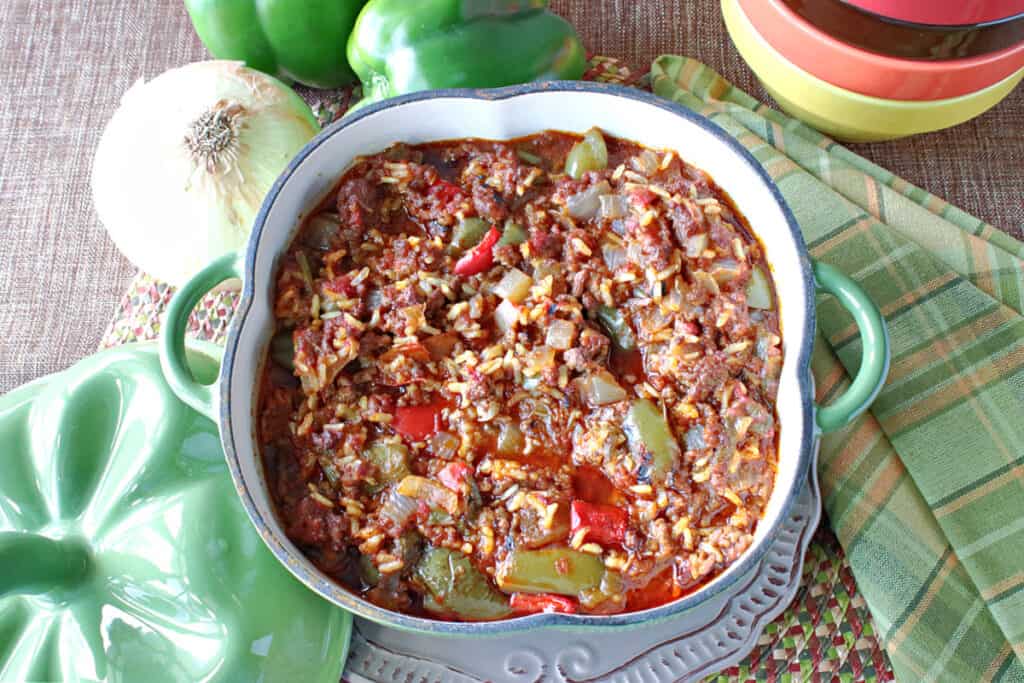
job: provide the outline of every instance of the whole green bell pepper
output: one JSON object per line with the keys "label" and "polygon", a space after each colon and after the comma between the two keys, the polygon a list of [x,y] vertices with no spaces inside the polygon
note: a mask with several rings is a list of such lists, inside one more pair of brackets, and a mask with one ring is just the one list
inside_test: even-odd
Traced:
{"label": "whole green bell pepper", "polygon": [[212,55],[219,59],[243,60],[248,66],[289,81],[293,80],[317,88],[334,88],[353,82],[354,76],[345,55],[347,40],[365,0],[185,0],[185,4],[197,33]]}
{"label": "whole green bell pepper", "polygon": [[585,53],[578,35],[568,22],[547,9],[546,0],[369,0],[358,19],[348,43],[348,60],[363,85],[364,98],[357,107],[392,96],[426,89],[495,87],[542,80],[579,79],[586,69]]}

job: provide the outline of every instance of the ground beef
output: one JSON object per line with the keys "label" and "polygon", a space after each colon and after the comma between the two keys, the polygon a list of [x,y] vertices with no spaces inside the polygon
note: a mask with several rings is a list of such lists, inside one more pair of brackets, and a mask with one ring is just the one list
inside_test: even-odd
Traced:
{"label": "ground beef", "polygon": [[[570,179],[564,162],[579,136],[548,132],[509,142],[463,140],[417,145],[400,144],[355,163],[338,182],[336,195],[307,223],[280,262],[273,305],[278,328],[259,397],[259,436],[273,496],[288,536],[329,576],[378,606],[419,616],[469,620],[482,617],[481,604],[508,616],[512,566],[522,553],[553,553],[550,570],[563,579],[588,561],[607,581],[579,588],[554,604],[594,615],[649,608],[696,590],[747,551],[771,493],[778,455],[774,400],[783,353],[777,311],[750,309],[746,294],[754,268],[766,269],[760,244],[724,193],[677,155],[606,136],[607,166]],[[579,204],[578,193],[607,183],[607,203],[628,213],[607,219]]]}

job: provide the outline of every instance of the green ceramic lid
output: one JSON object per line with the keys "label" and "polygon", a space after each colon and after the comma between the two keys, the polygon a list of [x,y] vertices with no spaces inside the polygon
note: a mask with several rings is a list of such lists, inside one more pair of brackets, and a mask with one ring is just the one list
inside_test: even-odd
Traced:
{"label": "green ceramic lid", "polygon": [[[348,647],[352,617],[315,595],[292,577],[267,550],[241,508],[224,462],[216,426],[179,401],[163,381],[156,346],[147,343],[101,352],[66,371],[26,385],[0,400],[0,681],[256,681],[338,682]],[[218,347],[204,345],[191,348],[189,362],[197,376],[211,382],[217,372]]]}

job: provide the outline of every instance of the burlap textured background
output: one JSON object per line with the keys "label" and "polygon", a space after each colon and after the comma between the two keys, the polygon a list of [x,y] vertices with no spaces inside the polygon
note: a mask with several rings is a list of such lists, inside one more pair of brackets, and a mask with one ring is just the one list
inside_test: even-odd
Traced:
{"label": "burlap textured background", "polygon": [[[122,0],[0,0],[0,394],[36,377],[63,368],[93,351],[134,271],[109,241],[93,212],[89,188],[90,161],[100,133],[125,89],[140,76],[150,78],[168,68],[207,56],[192,30],[180,0],[133,2]],[[857,151],[895,173],[1021,238],[1024,232],[1024,89],[1019,89],[996,109],[957,129],[893,143],[854,146]],[[705,62],[758,98],[767,99],[727,39],[716,0],[552,0],[552,7],[577,25],[590,51],[617,57],[641,69],[662,52],[687,54]]]}

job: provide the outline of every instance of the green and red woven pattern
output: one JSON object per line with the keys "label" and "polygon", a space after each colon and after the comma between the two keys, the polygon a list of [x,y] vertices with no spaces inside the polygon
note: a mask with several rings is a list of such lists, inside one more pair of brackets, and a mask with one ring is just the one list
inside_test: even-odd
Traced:
{"label": "green and red woven pattern", "polygon": [[[859,157],[820,134],[748,97],[701,63],[667,55],[656,61],[650,74],[639,77],[614,59],[595,57],[586,78],[646,87],[708,116],[749,148],[777,181],[797,217],[814,256],[842,268],[869,290],[887,317],[894,347],[891,376],[872,412],[847,429],[823,440],[820,469],[826,509],[839,540],[827,529],[819,530],[808,554],[800,593],[790,608],[767,628],[749,658],[712,679],[722,681],[892,681],[893,665],[901,680],[1024,680],[1024,325],[1024,245]],[[819,307],[819,338],[813,362],[820,401],[841,392],[859,362],[860,345],[851,322],[832,301],[822,300]],[[104,339],[106,345],[154,337],[171,289],[140,273]],[[222,341],[237,295],[225,291],[207,297],[190,320],[194,335]],[[324,123],[343,114],[352,93],[305,93]],[[879,647],[876,632],[885,643],[893,663]]]}

